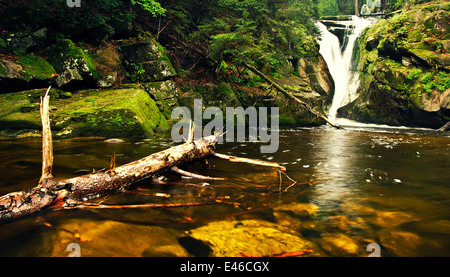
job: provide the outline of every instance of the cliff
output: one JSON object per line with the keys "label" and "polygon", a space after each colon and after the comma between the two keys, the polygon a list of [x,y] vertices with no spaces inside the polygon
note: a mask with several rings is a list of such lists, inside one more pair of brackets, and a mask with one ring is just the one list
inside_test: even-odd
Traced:
{"label": "cliff", "polygon": [[438,128],[445,124],[450,118],[450,36],[449,32],[450,20],[450,2],[435,1],[430,3],[414,6],[395,15],[379,21],[363,32],[360,38],[358,70],[360,74],[360,85],[358,91],[358,98],[338,111],[338,116],[350,118],[362,122],[421,127]]}

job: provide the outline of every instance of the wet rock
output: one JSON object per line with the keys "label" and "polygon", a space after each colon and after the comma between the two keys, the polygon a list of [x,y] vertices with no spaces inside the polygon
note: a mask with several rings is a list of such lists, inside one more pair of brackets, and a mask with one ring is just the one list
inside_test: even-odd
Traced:
{"label": "wet rock", "polygon": [[103,142],[110,143],[115,143],[115,144],[119,143],[123,143],[126,142],[122,139],[112,138],[113,139],[108,139]]}
{"label": "wet rock", "polygon": [[420,237],[416,234],[410,232],[398,231],[389,231],[385,231],[380,233],[380,245],[388,250],[390,255],[396,256],[405,257],[421,256],[419,250],[422,245],[422,241]]}
{"label": "wet rock", "polygon": [[381,227],[386,228],[393,228],[409,222],[415,221],[417,219],[411,215],[405,212],[395,211],[387,211],[385,212],[378,212],[373,220],[371,220],[372,222],[373,223]]}
{"label": "wet rock", "polygon": [[334,257],[337,254],[344,256],[348,256],[349,255],[353,256],[358,254],[361,250],[359,246],[355,242],[353,239],[343,234],[331,234],[321,238],[321,247],[326,251],[333,254]]}
{"label": "wet rock", "polygon": [[345,231],[343,232],[348,231],[352,229],[361,229],[364,223],[362,219],[359,216],[355,221],[348,218],[347,216],[343,215],[335,215],[328,217],[328,218],[326,222],[327,228],[329,228],[332,230]]}
{"label": "wet rock", "polygon": [[288,204],[283,204],[278,206],[274,208],[274,211],[281,211],[291,213],[301,217],[312,217],[316,216],[316,213],[319,208],[317,205],[310,203],[292,203]]}
{"label": "wet rock", "polygon": [[184,248],[179,245],[177,238],[181,233],[171,229],[154,226],[146,226],[129,224],[113,221],[106,221],[70,220],[69,221],[57,226],[54,233],[50,238],[54,246],[50,256],[57,257],[67,257],[69,253],[66,248],[71,243],[75,242],[79,244],[81,257],[138,257],[142,256],[155,257],[185,257],[189,255]]}
{"label": "wet rock", "polygon": [[263,256],[275,253],[298,251],[303,249],[312,247],[311,242],[304,240],[298,234],[285,230],[278,225],[264,221],[254,220],[244,220],[240,221],[225,221],[213,222],[206,225],[190,231],[185,234],[195,239],[200,240],[209,245],[212,250],[211,256],[220,257],[240,257],[242,252],[257,256]]}

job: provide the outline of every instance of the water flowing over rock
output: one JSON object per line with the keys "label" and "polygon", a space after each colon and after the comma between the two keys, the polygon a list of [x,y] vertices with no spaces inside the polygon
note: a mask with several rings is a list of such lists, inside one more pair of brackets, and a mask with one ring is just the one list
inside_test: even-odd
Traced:
{"label": "water flowing over rock", "polygon": [[449,13],[450,3],[435,4],[416,6],[385,20],[380,21],[364,31],[361,37],[359,47],[360,52],[358,69],[360,80],[356,99],[339,110],[339,116],[348,118],[363,122],[418,127],[438,128],[442,126],[448,121],[450,114],[450,57],[448,45]]}
{"label": "water flowing over rock", "polygon": [[329,21],[323,21],[318,23],[321,32],[320,51],[328,65],[328,67],[333,78],[335,87],[334,97],[328,112],[329,118],[335,122],[337,111],[340,107],[353,100],[358,83],[358,75],[355,69],[354,62],[354,49],[355,43],[360,34],[365,28],[373,23],[373,20],[363,19],[354,16],[349,20],[341,21],[342,28],[343,32],[338,36],[328,30],[325,24],[329,25]]}

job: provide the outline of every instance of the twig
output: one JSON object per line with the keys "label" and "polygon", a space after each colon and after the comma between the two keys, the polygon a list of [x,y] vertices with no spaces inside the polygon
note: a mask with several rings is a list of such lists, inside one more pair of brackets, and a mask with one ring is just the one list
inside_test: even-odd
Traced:
{"label": "twig", "polygon": [[269,162],[255,159],[244,158],[233,156],[226,155],[224,154],[214,153],[214,155],[212,156],[222,159],[232,162],[239,162],[253,164],[263,166],[274,167],[278,168],[282,171],[286,171],[286,168],[278,163],[273,162]]}
{"label": "twig", "polygon": [[152,203],[142,204],[119,205],[102,204],[88,203],[80,203],[79,205],[73,206],[64,207],[63,209],[125,209],[148,208],[170,208],[181,207],[196,206],[211,205],[217,203],[215,202],[210,202],[202,203],[198,202],[195,202],[191,203],[176,203],[156,204]]}
{"label": "twig", "polygon": [[203,180],[226,180],[226,178],[219,178],[206,176],[190,172],[180,169],[176,166],[172,166],[174,167],[171,167],[171,171],[178,173],[178,174],[192,178]]}

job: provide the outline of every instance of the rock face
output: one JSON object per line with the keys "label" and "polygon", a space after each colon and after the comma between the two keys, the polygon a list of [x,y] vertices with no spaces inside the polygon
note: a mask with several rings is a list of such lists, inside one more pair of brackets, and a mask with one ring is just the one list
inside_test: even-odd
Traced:
{"label": "rock face", "polygon": [[450,2],[416,6],[387,20],[381,20],[363,32],[360,41],[360,61],[359,65],[360,77],[359,97],[353,102],[342,108],[338,112],[338,116],[349,118],[364,122],[421,127],[438,128],[445,124],[450,118],[450,71],[449,32]]}
{"label": "rock face", "polygon": [[[240,106],[244,108],[253,107],[279,107],[279,124],[283,126],[316,126],[325,124],[325,121],[309,113],[306,109],[289,99],[258,77],[249,72],[241,76],[241,86],[233,85],[224,81],[210,82],[198,85],[190,86],[182,86],[179,98],[179,104],[189,108],[193,113],[194,99],[201,99],[204,106],[207,107],[213,106],[218,107],[224,112],[226,107],[236,107]],[[298,74],[280,78],[273,80],[279,85],[317,110],[322,111],[330,104],[333,97],[334,84],[325,61],[319,54],[319,58],[300,59],[296,65]]]}

